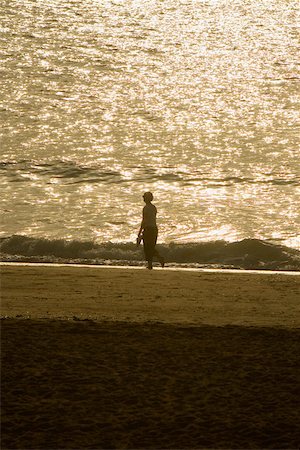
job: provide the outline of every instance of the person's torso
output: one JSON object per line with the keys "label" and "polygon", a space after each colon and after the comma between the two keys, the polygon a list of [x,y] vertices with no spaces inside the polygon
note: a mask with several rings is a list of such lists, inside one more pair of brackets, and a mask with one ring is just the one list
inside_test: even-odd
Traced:
{"label": "person's torso", "polygon": [[157,226],[156,221],[157,210],[154,204],[147,204],[144,206],[143,213],[144,223],[144,227],[155,227]]}

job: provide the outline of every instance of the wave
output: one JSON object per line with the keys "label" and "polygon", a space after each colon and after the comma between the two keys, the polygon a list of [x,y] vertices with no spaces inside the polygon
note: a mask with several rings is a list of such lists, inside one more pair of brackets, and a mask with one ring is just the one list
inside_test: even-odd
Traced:
{"label": "wave", "polygon": [[[203,242],[180,244],[174,243],[157,245],[169,266],[194,267],[208,267],[267,270],[279,270],[300,271],[300,251],[287,247],[256,239],[243,239],[245,240],[230,243],[225,241]],[[0,255],[2,261],[69,263],[117,265],[144,265],[142,247],[138,248],[134,243],[114,243],[110,242],[98,243],[91,241],[70,241],[62,239],[52,240],[44,238],[37,238],[20,235],[14,235],[0,239]]]}
{"label": "wave", "polygon": [[116,183],[120,182],[122,177],[120,172],[111,170],[79,165],[71,161],[62,161],[60,160],[47,163],[37,163],[33,161],[23,160],[22,161],[14,162],[9,161],[5,162],[0,162],[0,173],[8,178],[12,182],[25,182],[36,177],[45,178],[52,178],[59,179],[63,182],[72,184],[88,182],[112,182]]}
{"label": "wave", "polygon": [[19,161],[4,161],[0,162],[0,173],[4,176],[11,182],[23,182],[36,180],[36,178],[52,179],[60,180],[61,183],[67,184],[90,183],[116,184],[132,182],[158,181],[162,180],[170,183],[175,182],[182,184],[186,186],[196,184],[204,184],[208,187],[228,186],[238,184],[256,184],[289,185],[300,186],[300,177],[290,176],[286,178],[274,177],[269,173],[264,176],[259,178],[255,178],[240,176],[226,176],[218,178],[206,176],[199,170],[193,169],[189,173],[181,170],[175,167],[166,167],[158,169],[143,168],[134,166],[126,167],[126,171],[113,170],[100,166],[91,166],[78,164],[72,161],[62,160],[56,160],[45,163],[40,163],[29,160],[23,160]]}

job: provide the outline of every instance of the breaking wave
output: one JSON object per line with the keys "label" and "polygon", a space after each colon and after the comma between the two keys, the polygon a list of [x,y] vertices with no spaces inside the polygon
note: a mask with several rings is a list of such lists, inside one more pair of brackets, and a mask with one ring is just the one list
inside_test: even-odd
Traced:
{"label": "breaking wave", "polygon": [[[230,243],[225,241],[187,243],[183,244],[174,243],[157,245],[164,257],[168,266],[195,267],[205,267],[270,270],[281,270],[300,271],[300,251],[287,247],[256,239],[243,239],[245,240]],[[1,260],[5,262],[36,262],[69,263],[115,265],[144,265],[142,247],[138,248],[134,243],[114,243],[110,242],[98,243],[91,241],[70,241],[62,239],[56,240],[49,240],[45,238],[36,238],[20,235],[16,235],[0,239]]]}
{"label": "breaking wave", "polygon": [[128,183],[129,182],[166,181],[170,183],[175,182],[184,185],[202,184],[208,187],[228,186],[238,184],[260,184],[283,185],[289,185],[300,186],[300,177],[289,176],[284,178],[278,177],[271,177],[267,174],[263,177],[254,178],[241,176],[227,176],[218,178],[205,176],[199,168],[187,173],[173,167],[164,169],[144,168],[138,166],[126,167],[126,174],[118,170],[112,170],[102,166],[95,166],[81,165],[71,161],[57,160],[43,163],[27,160],[20,161],[4,161],[0,162],[0,174],[11,182],[32,182],[38,178],[43,179],[48,182],[54,179],[64,184],[95,183],[112,184]]}

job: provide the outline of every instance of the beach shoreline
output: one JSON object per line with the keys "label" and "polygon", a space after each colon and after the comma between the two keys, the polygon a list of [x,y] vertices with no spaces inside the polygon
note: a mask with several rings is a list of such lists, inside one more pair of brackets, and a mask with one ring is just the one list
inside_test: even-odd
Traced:
{"label": "beach shoreline", "polygon": [[[219,267],[206,267],[189,267],[182,265],[170,265],[166,266],[162,269],[159,265],[154,263],[153,270],[163,271],[196,272],[221,273],[250,274],[258,274],[262,275],[267,274],[279,274],[300,276],[300,271],[288,270],[254,269],[233,268]],[[87,268],[110,269],[127,269],[146,270],[146,264],[141,265],[103,264],[77,263],[69,262],[71,263],[62,262],[64,263],[56,262],[42,262],[32,261],[28,262],[24,261],[0,261],[0,269],[5,266],[20,267],[24,266],[61,267]]]}
{"label": "beach shoreline", "polygon": [[1,264],[1,317],[54,318],[68,319],[77,318],[104,321],[144,322],[151,321],[158,322],[197,325],[213,325],[222,326],[227,325],[300,327],[299,295],[300,291],[300,277],[291,273],[234,271],[157,269],[150,271],[140,268],[124,267],[60,265],[44,264]]}

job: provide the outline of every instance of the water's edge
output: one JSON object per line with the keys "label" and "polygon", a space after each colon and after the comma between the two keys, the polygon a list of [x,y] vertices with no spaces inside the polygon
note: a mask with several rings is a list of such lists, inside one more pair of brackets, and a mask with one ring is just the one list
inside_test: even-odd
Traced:
{"label": "water's edge", "polygon": [[[174,243],[157,245],[160,251],[164,256],[167,266],[175,268],[216,269],[260,270],[277,271],[291,271],[300,272],[300,251],[280,245],[256,239],[243,239],[245,240],[230,243],[225,241],[205,242],[200,242],[180,244]],[[142,246],[137,248],[135,244],[130,242],[120,243],[114,243],[110,242],[98,243],[91,241],[50,240],[45,238],[36,238],[18,235],[0,238],[0,260],[4,262],[27,263],[75,264],[84,265],[123,266],[139,267],[144,265]]]}

